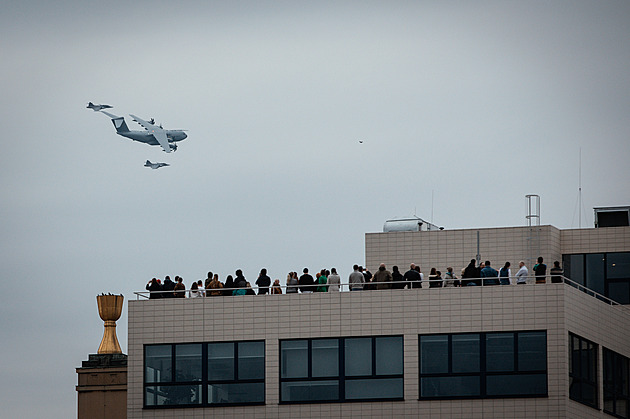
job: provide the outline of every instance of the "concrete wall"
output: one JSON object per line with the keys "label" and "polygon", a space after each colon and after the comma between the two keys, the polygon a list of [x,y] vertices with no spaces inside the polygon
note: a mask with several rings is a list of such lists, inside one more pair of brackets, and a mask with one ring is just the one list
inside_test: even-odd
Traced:
{"label": "concrete wall", "polygon": [[[568,329],[630,357],[629,315],[564,284],[420,289],[284,295],[129,301],[129,353],[128,418],[283,417],[445,417],[451,418],[560,417],[601,417],[601,411],[568,401]],[[419,401],[418,334],[501,331],[516,331],[521,330],[546,330],[548,343],[548,398],[428,401]],[[404,335],[404,401],[391,402],[279,405],[279,339],[393,335]],[[157,343],[234,341],[264,339],[266,343],[266,406],[170,409],[143,409],[143,345]],[[600,327],[609,322],[610,328]]]}
{"label": "concrete wall", "polygon": [[78,393],[77,401],[78,405],[77,410],[77,415],[78,419],[108,419],[112,418],[121,419],[125,419],[127,411],[127,367],[107,367],[103,368],[77,368],[78,382],[76,389]]}
{"label": "concrete wall", "polygon": [[366,266],[374,272],[380,263],[385,263],[389,270],[395,264],[404,273],[412,262],[420,265],[423,273],[428,274],[430,268],[435,267],[444,273],[449,265],[459,277],[460,271],[477,255],[477,231],[479,238],[481,261],[490,260],[497,271],[507,261],[511,262],[513,275],[518,269],[518,261],[524,260],[531,273],[537,257],[542,256],[550,269],[554,260],[562,261],[562,254],[630,251],[630,227],[623,227],[559,230],[551,225],[536,227],[515,227],[413,232],[367,233],[365,242]]}

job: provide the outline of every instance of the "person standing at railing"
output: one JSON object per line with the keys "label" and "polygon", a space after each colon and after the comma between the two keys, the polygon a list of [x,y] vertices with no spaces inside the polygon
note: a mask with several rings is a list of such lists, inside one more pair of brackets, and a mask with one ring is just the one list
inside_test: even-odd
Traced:
{"label": "person standing at railing", "polygon": [[462,277],[462,286],[469,286],[480,285],[479,273],[477,268],[475,259],[471,259],[470,264],[466,267]]}
{"label": "person standing at railing", "polygon": [[430,271],[428,279],[429,283],[429,288],[440,287],[442,286],[441,282],[438,283],[437,276],[437,269],[433,266]]}
{"label": "person standing at railing", "polygon": [[402,274],[400,272],[398,266],[393,266],[392,269],[392,282],[393,280],[392,287],[394,289],[402,289],[405,287],[404,278]]}
{"label": "person standing at railing", "polygon": [[484,268],[481,270],[480,275],[483,281],[484,286],[494,285],[498,285],[500,284],[498,271],[491,267],[490,261],[485,261]]}
{"label": "person standing at railing", "polygon": [[293,273],[295,272],[289,272],[288,276],[287,274],[287,278],[286,285],[287,285],[286,294],[298,293],[298,280],[296,274]]}
{"label": "person standing at railing", "polygon": [[315,282],[313,278],[308,272],[309,272],[308,268],[304,268],[303,271],[303,275],[299,277],[298,284],[299,282],[300,291],[303,293],[313,293],[314,291],[314,286]]}
{"label": "person standing at railing", "polygon": [[[207,293],[208,296],[219,296],[223,295],[223,291],[221,290],[224,286],[223,285],[219,280],[218,274],[215,274],[211,282],[208,284],[207,289],[210,289]],[[229,279],[232,280],[232,276],[228,276]]]}
{"label": "person standing at railing", "polygon": [[453,272],[453,268],[451,267],[447,267],[447,271],[444,278],[444,287],[454,287],[459,286],[458,281],[456,281],[457,278]]}
{"label": "person standing at railing", "polygon": [[511,265],[509,261],[506,261],[504,267],[501,268],[499,272],[499,277],[500,285],[510,285],[510,281],[511,273],[510,267]]}
{"label": "person standing at railing", "polygon": [[196,298],[203,297],[202,290],[199,290],[199,285],[195,282],[193,282],[191,286],[190,295],[189,297],[192,298]]}
{"label": "person standing at railing", "polygon": [[359,267],[356,263],[353,267],[353,272],[349,276],[349,283],[350,291],[359,291],[363,290],[365,279],[363,273],[360,272]]}
{"label": "person standing at railing", "polygon": [[537,261],[538,263],[533,267],[536,278],[536,284],[542,284],[546,283],[546,271],[547,267],[546,266],[543,262],[543,257],[538,257]]}
{"label": "person standing at railing", "polygon": [[520,261],[519,264],[519,270],[516,274],[516,283],[517,285],[522,284],[526,284],[527,278],[529,274],[528,271],[527,267],[525,265],[524,261]]}
{"label": "person standing at railing", "polygon": [[234,280],[232,275],[228,275],[226,278],[226,283],[224,284],[224,288],[223,295],[225,296],[229,296],[233,295],[233,291],[232,288],[234,288]]}
{"label": "person standing at railing", "polygon": [[198,279],[197,284],[198,291],[201,297],[205,297],[206,295],[203,283],[203,281]]}
{"label": "person standing at railing", "polygon": [[327,277],[326,273],[327,273],[326,269],[322,269],[318,276],[317,281],[318,286],[316,287],[315,292],[326,292],[328,291],[327,282]]}
{"label": "person standing at railing", "polygon": [[378,270],[374,275],[373,283],[375,281],[377,290],[389,289],[393,288],[391,283],[392,279],[392,275],[386,268],[385,264],[381,263]]}
{"label": "person standing at railing", "polygon": [[371,272],[366,268],[365,271],[362,266],[359,266],[359,271],[363,274],[364,278],[364,283],[363,290],[371,290],[375,289],[373,284],[371,283],[372,281],[373,276]]}
{"label": "person standing at railing", "polygon": [[234,280],[234,288],[246,288],[247,286],[247,281],[243,275],[242,270],[239,269],[235,271],[236,278]]}
{"label": "person standing at railing", "polygon": [[154,277],[146,286],[145,288],[149,291],[149,299],[155,299],[162,298],[162,295],[160,291],[162,291],[162,287],[158,282],[157,278]]}
{"label": "person standing at railing", "polygon": [[256,279],[256,284],[259,288],[258,289],[258,295],[261,295],[266,294],[269,292],[269,288],[271,284],[271,279],[267,275],[267,271],[264,267],[262,270],[261,268],[260,274],[257,280]]}
{"label": "person standing at railing", "polygon": [[183,283],[183,278],[176,276],[175,278],[177,282],[175,285],[174,290],[174,296],[177,298],[185,298],[185,286]]}
{"label": "person standing at railing", "polygon": [[283,294],[282,289],[280,285],[279,279],[275,279],[272,288],[272,294]]}
{"label": "person standing at railing", "polygon": [[167,275],[162,286],[162,291],[164,291],[162,295],[163,298],[172,298],[175,296],[172,291],[175,289],[175,283],[169,278],[171,277]]}
{"label": "person standing at railing", "polygon": [[563,281],[562,277],[563,275],[563,270],[560,266],[560,262],[558,261],[554,261],[554,267],[550,269],[551,278],[551,282],[554,283],[562,283]]}
{"label": "person standing at railing", "polygon": [[341,279],[337,272],[336,268],[332,268],[331,273],[328,277],[328,287],[330,292],[335,292],[340,290]]}
{"label": "person standing at railing", "polygon": [[416,270],[416,266],[414,263],[410,263],[410,269],[404,275],[404,279],[409,282],[408,287],[409,289],[414,288],[422,288],[421,280],[422,280],[421,274]]}
{"label": "person standing at railing", "polygon": [[204,287],[207,289],[209,285],[213,278],[213,274],[212,272],[208,272],[207,274],[207,278],[205,280]]}

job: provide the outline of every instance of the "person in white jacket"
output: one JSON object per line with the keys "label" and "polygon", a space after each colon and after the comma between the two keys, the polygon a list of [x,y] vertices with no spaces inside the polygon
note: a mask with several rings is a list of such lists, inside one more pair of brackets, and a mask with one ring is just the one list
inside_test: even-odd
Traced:
{"label": "person in white jacket", "polygon": [[527,279],[528,275],[528,270],[523,261],[519,261],[519,269],[517,273],[516,274],[516,283],[519,284],[526,284]]}

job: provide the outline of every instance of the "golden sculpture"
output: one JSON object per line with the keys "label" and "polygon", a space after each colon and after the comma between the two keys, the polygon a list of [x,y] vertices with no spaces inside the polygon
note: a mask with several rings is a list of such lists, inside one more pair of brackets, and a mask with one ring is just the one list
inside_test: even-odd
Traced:
{"label": "golden sculpture", "polygon": [[124,298],[123,295],[100,295],[96,297],[99,311],[99,316],[104,322],[104,334],[97,353],[100,354],[121,354],[122,352],[116,334],[116,321],[121,317]]}

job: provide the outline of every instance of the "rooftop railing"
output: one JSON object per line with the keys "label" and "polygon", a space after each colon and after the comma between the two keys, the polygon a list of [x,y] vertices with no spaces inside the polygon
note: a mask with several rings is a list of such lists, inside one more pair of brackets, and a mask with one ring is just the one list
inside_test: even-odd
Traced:
{"label": "rooftop railing", "polygon": [[[509,277],[510,284],[489,283],[488,280],[500,281],[498,277],[445,279],[425,279],[421,281],[402,281],[368,282],[352,284],[345,283],[337,284],[291,285],[281,285],[265,287],[253,287],[215,288],[160,291],[135,291],[136,300],[167,297],[165,298],[191,298],[248,295],[265,295],[270,296],[277,295],[314,293],[319,288],[325,287],[328,292],[352,292],[347,289],[358,288],[365,292],[392,289],[399,291],[414,289],[430,289],[467,287],[510,286],[554,285],[563,283],[579,290],[611,306],[622,306],[630,315],[630,307],[615,301],[583,285],[564,276],[552,276],[556,282],[550,282],[551,274],[544,277],[545,282],[537,282],[544,278],[539,276],[527,276],[524,284],[513,283],[517,277]],[[282,289],[282,294],[273,292],[274,288]],[[339,287],[339,291],[330,291],[329,287]],[[235,291],[245,291],[245,293],[233,294]],[[266,290],[266,293],[259,294],[261,290]]]}

